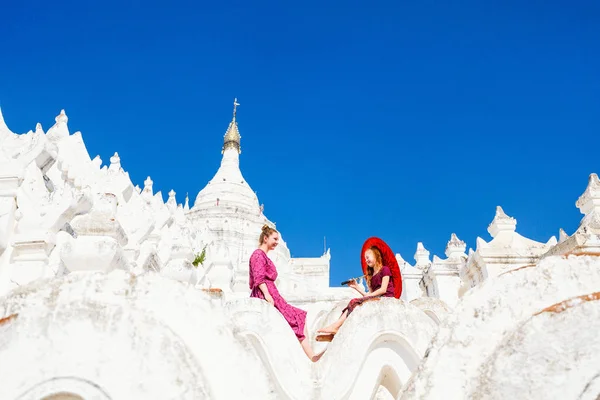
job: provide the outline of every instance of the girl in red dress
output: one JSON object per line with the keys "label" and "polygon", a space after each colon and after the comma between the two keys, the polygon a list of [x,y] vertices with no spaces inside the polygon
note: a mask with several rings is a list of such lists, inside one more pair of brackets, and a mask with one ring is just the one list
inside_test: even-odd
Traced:
{"label": "girl in red dress", "polygon": [[394,283],[392,277],[392,273],[389,267],[383,265],[382,256],[380,251],[377,247],[373,246],[366,250],[364,255],[367,266],[366,281],[370,292],[365,292],[360,285],[354,280],[348,285],[359,292],[363,297],[352,299],[343,311],[339,319],[332,324],[324,328],[318,330],[319,333],[330,334],[336,334],[347,318],[354,309],[365,302],[383,297],[395,297]]}
{"label": "girl in red dress", "polygon": [[250,258],[249,265],[249,284],[251,292],[250,297],[253,297],[265,300],[276,308],[284,317],[294,332],[307,356],[314,362],[318,361],[323,353],[315,354],[306,336],[306,318],[307,312],[288,304],[280,294],[275,284],[278,275],[275,264],[267,257],[267,253],[278,245],[279,237],[279,233],[274,229],[264,224],[259,240],[259,248],[254,251]]}

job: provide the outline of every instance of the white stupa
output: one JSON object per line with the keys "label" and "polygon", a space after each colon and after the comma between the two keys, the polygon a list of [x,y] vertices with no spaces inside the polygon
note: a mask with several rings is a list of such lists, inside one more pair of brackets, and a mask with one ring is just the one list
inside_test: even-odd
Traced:
{"label": "white stupa", "polygon": [[[230,290],[244,295],[248,294],[248,262],[251,254],[258,247],[258,238],[263,225],[275,226],[263,213],[264,207],[260,205],[256,194],[245,179],[240,169],[241,138],[237,121],[237,108],[239,104],[235,98],[232,118],[224,136],[221,164],[215,175],[197,195],[193,207],[185,213],[196,234],[196,248],[206,248],[207,260],[204,265],[206,274],[212,285],[226,291]],[[269,255],[277,266],[280,277],[278,282],[281,291],[296,295],[309,292],[320,293],[329,288],[329,251],[317,258],[292,258],[286,243],[281,236],[280,245]]]}

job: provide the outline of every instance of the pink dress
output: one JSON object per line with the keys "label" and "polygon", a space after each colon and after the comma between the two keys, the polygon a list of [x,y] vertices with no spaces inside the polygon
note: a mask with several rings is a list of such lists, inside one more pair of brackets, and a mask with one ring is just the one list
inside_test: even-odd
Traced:
{"label": "pink dress", "polygon": [[250,297],[265,299],[264,295],[259,287],[260,284],[265,283],[272,298],[273,298],[275,307],[284,317],[300,341],[305,339],[304,331],[307,312],[288,304],[278,291],[275,284],[278,274],[274,264],[261,249],[257,249],[252,254],[249,261],[249,284],[251,292]]}

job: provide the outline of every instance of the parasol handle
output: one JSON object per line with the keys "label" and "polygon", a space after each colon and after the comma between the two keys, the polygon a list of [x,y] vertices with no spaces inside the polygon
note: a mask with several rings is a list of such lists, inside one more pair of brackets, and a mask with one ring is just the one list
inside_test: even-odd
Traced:
{"label": "parasol handle", "polygon": [[355,278],[352,278],[341,283],[341,285],[347,285],[353,281],[358,280],[365,277],[365,275]]}

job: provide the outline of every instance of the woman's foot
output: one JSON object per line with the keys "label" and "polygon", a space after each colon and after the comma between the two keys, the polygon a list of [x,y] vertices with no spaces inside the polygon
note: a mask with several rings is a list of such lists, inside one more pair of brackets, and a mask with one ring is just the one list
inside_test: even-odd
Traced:
{"label": "woman's foot", "polygon": [[313,356],[311,359],[312,362],[316,362],[320,360],[320,359],[323,355],[325,351],[326,350],[324,350],[319,353]]}
{"label": "woman's foot", "polygon": [[328,334],[335,334],[337,333],[339,328],[333,326],[329,326],[318,330],[317,332],[319,333]]}

